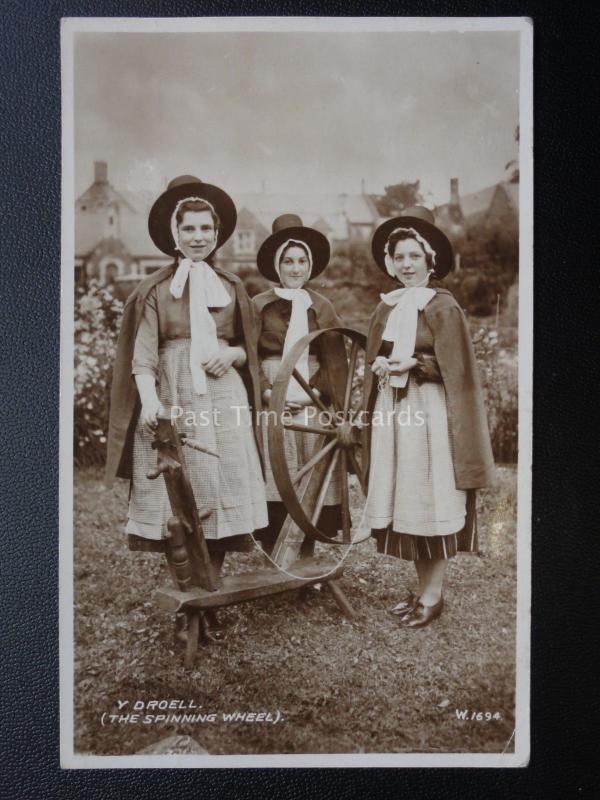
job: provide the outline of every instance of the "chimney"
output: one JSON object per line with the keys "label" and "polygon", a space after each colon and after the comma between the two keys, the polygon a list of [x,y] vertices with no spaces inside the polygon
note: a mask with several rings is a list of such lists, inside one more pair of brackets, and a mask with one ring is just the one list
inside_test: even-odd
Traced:
{"label": "chimney", "polygon": [[108,183],[107,174],[107,163],[104,161],[94,161],[94,183]]}
{"label": "chimney", "polygon": [[450,206],[456,206],[460,205],[458,187],[458,178],[450,178]]}
{"label": "chimney", "polygon": [[366,194],[365,187],[365,179],[363,178],[361,178],[361,194]]}
{"label": "chimney", "polygon": [[458,178],[450,178],[450,201],[448,207],[449,218],[452,224],[450,231],[453,242],[456,245],[464,233],[464,218],[460,202],[458,188]]}

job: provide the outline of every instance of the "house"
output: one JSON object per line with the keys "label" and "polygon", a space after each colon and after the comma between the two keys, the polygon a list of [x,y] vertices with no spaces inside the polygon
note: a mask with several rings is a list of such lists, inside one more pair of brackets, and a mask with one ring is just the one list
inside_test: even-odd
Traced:
{"label": "house", "polygon": [[379,214],[370,196],[363,192],[355,194],[271,194],[264,192],[246,194],[231,192],[238,211],[238,221],[232,239],[219,251],[218,261],[222,266],[237,272],[251,264],[255,264],[256,254],[261,244],[271,232],[273,219],[284,213],[294,213],[301,217],[304,224],[320,231],[327,237],[333,249],[336,243],[349,240],[368,241],[379,221]]}
{"label": "house", "polygon": [[[125,297],[142,277],[169,263],[171,259],[154,246],[147,229],[147,219],[152,199],[129,194],[115,189],[109,181],[107,163],[99,160],[94,165],[94,181],[86,191],[77,198],[75,206],[75,272],[77,285],[85,285],[93,277],[103,284],[113,283],[120,297]],[[271,232],[273,219],[284,213],[295,213],[301,217],[305,225],[317,228],[327,237],[333,248],[337,242],[352,240],[368,241],[380,220],[379,214],[371,197],[363,189],[360,194],[270,194],[263,192],[248,194],[230,192],[239,214],[233,237],[216,254],[215,263],[227,269],[245,274],[255,268],[257,250]]]}
{"label": "house", "polygon": [[511,231],[518,235],[519,201],[519,184],[505,181],[469,194],[459,196],[457,177],[450,180],[450,203],[436,207],[434,211],[436,222],[456,245],[467,233],[479,228],[487,229],[500,226]]}
{"label": "house", "polygon": [[519,182],[503,181],[497,184],[463,196],[459,196],[457,177],[450,180],[450,202],[435,208],[434,212],[437,225],[443,229],[453,243],[455,255],[455,270],[460,270],[462,252],[466,238],[476,239],[482,233],[492,230],[500,230],[517,242],[519,234]]}
{"label": "house", "polygon": [[496,185],[486,216],[484,219],[484,225],[491,227],[501,227],[505,230],[513,231],[518,235],[519,215],[519,182],[503,182]]}
{"label": "house", "polygon": [[133,198],[115,189],[109,181],[106,162],[98,161],[94,163],[94,181],[86,191],[77,198],[75,205],[75,285],[85,285],[92,279],[96,279],[102,284],[116,284],[118,295],[126,296],[139,279],[169,262],[169,258],[155,247],[149,235],[147,225],[147,210],[138,198]]}

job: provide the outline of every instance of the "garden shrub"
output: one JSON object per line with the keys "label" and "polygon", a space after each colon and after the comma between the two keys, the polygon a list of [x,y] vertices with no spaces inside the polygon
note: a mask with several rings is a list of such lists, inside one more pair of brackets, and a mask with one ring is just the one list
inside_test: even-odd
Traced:
{"label": "garden shrub", "polygon": [[[80,466],[104,464],[108,426],[110,386],[117,338],[123,304],[113,293],[112,289],[91,281],[87,288],[77,288],[75,300],[74,450],[75,463]],[[495,461],[508,463],[517,461],[517,425],[518,419],[517,396],[516,326],[492,322],[478,318],[470,318],[477,361],[479,365]],[[377,302],[376,287],[361,286],[361,301],[368,297],[368,314],[357,308],[357,292],[345,283],[324,287],[324,293],[331,297],[341,315],[353,326],[365,329],[368,316]],[[353,392],[353,406],[360,402],[364,366],[361,350]],[[263,288],[257,280],[249,289],[253,295]],[[256,276],[249,272],[245,280],[252,283]],[[343,262],[336,265],[343,271],[346,266]],[[500,323],[508,321],[502,317]]]}
{"label": "garden shrub", "polygon": [[517,356],[516,349],[502,346],[503,340],[512,339],[510,331],[498,330],[483,323],[474,333],[473,340],[476,357],[479,365],[490,434],[495,461],[499,463],[513,463],[517,461],[518,447],[518,406],[517,383]]}
{"label": "garden shrub", "polygon": [[74,359],[74,456],[76,464],[80,466],[105,463],[110,389],[116,343],[123,304],[113,293],[110,287],[101,286],[93,279],[87,286],[76,288],[75,305]]}

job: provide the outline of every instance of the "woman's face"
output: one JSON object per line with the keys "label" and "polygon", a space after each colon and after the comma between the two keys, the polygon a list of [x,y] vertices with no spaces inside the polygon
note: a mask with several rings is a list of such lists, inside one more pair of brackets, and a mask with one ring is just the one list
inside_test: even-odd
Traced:
{"label": "woman's face", "polygon": [[179,248],[185,257],[195,261],[203,261],[213,250],[216,243],[216,232],[212,215],[209,210],[196,211],[188,210],[184,212],[181,222],[178,224]]}
{"label": "woman's face", "polygon": [[407,287],[415,286],[424,281],[429,271],[424,250],[418,241],[413,238],[408,238],[397,242],[393,258],[394,271],[398,280]]}
{"label": "woman's face", "polygon": [[302,247],[296,246],[291,246],[285,250],[280,260],[279,269],[281,283],[283,287],[293,289],[301,288],[308,279],[310,268],[310,264],[308,256],[306,252]]}

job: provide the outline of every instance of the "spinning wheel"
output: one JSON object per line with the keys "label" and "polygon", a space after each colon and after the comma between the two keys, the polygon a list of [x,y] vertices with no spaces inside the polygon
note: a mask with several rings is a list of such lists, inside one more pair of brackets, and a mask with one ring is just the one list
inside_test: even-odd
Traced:
{"label": "spinning wheel", "polygon": [[[364,350],[366,337],[351,328],[339,327],[308,334],[295,344],[282,362],[273,386],[268,418],[268,433],[269,455],[276,485],[289,516],[282,529],[273,551],[273,561],[286,569],[295,560],[304,537],[326,543],[349,544],[358,540],[352,537],[349,476],[354,474],[363,493],[365,489],[361,459],[361,432],[360,401],[353,396],[360,349]],[[297,363],[305,350],[313,342],[328,352],[322,362],[329,398],[316,392],[297,369]],[[339,478],[341,485],[340,495],[342,539],[334,539],[317,526],[333,477]],[[315,439],[309,460],[295,473],[291,474],[286,458],[286,430]],[[309,413],[293,415],[286,411],[286,396],[289,384],[294,378],[306,393]]]}
{"label": "spinning wheel", "polygon": [[[168,523],[168,536],[164,549],[174,585],[160,588],[156,593],[157,605],[187,620],[186,630],[176,625],[176,639],[186,641],[184,667],[191,668],[195,661],[200,637],[210,639],[206,616],[214,609],[296,589],[319,582],[326,584],[343,613],[352,618],[354,612],[336,580],[343,572],[342,562],[320,557],[297,559],[304,537],[325,542],[350,545],[358,539],[352,539],[349,475],[353,475],[364,492],[364,483],[360,457],[360,429],[359,403],[353,392],[360,350],[365,347],[365,337],[352,329],[341,327],[314,332],[297,342],[281,364],[273,388],[268,430],[269,446],[276,483],[288,514],[272,554],[278,570],[272,567],[217,579],[213,573],[201,521],[211,511],[197,508],[187,471],[183,450],[186,446],[217,456],[189,438],[180,436],[171,419],[159,418],[153,447],[158,451],[157,466],[147,475],[150,479],[165,479],[173,516]],[[318,338],[320,347],[327,345],[327,357],[322,359],[328,393],[321,398],[296,369],[297,361],[308,346]],[[342,540],[334,539],[317,527],[332,477],[341,474],[340,493]],[[292,377],[296,379],[317,411],[315,424],[301,424],[284,414],[288,383]],[[310,458],[295,474],[291,475],[286,463],[284,435],[288,429],[298,434],[312,434],[314,441]],[[273,415],[280,424],[271,424]]]}

